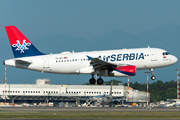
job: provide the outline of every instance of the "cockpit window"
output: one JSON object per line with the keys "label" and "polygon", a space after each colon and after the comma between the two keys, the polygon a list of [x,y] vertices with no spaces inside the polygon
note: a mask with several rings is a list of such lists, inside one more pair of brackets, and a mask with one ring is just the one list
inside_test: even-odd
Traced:
{"label": "cockpit window", "polygon": [[163,52],[163,55],[169,55],[171,53],[167,52]]}

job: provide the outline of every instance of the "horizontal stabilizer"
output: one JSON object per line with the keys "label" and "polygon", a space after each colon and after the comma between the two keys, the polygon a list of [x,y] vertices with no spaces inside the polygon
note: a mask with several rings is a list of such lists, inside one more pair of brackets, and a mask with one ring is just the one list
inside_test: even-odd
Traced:
{"label": "horizontal stabilizer", "polygon": [[31,64],[32,62],[21,60],[15,60],[16,63],[24,65],[27,64]]}

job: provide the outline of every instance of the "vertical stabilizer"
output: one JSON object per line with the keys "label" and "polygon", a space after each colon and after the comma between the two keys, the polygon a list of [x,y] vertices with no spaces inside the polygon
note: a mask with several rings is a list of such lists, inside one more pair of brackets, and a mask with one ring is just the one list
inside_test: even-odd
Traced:
{"label": "vertical stabilizer", "polygon": [[36,48],[34,46],[19,30],[14,26],[5,26],[6,31],[9,39],[10,44],[12,48],[13,53],[15,58],[23,57],[34,56],[41,55],[45,55],[42,53]]}
{"label": "vertical stabilizer", "polygon": [[112,90],[113,80],[111,83],[110,92],[111,97],[112,95]]}

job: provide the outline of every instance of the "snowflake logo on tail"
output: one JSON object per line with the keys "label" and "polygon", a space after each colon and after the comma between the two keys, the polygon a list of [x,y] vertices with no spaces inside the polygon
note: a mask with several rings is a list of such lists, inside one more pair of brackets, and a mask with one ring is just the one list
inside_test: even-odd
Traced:
{"label": "snowflake logo on tail", "polygon": [[30,46],[32,44],[30,43],[26,43],[26,40],[24,38],[23,43],[22,45],[21,45],[19,40],[15,41],[18,43],[12,45],[12,47],[17,47],[16,50],[16,51],[20,51],[20,53],[24,53],[24,50],[30,49],[26,46]]}

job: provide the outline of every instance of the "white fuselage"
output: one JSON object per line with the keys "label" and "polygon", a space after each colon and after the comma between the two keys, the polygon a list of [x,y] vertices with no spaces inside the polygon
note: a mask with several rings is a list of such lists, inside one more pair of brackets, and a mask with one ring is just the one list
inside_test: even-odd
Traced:
{"label": "white fuselage", "polygon": [[[90,64],[90,59],[89,61],[87,56],[93,57],[94,58],[98,58],[107,62],[115,64],[127,64],[136,66],[137,71],[138,70],[145,69],[157,68],[169,66],[176,63],[178,59],[174,56],[169,54],[165,55],[162,54],[166,52],[166,51],[162,49],[154,48],[139,48],[135,49],[130,49],[110,50],[102,51],[84,52],[80,52],[74,53],[66,52],[59,54],[53,54],[37,56],[27,57],[18,58],[10,59],[5,61],[4,64],[15,67],[37,71],[52,73],[63,74],[91,74],[95,72],[93,68]],[[31,63],[29,64],[22,64],[14,61],[19,60],[25,61]]]}

